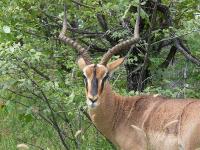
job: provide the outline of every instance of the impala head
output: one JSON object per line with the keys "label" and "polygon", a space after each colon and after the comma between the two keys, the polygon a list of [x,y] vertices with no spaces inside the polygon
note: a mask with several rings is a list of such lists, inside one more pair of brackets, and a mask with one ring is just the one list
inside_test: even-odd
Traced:
{"label": "impala head", "polygon": [[139,15],[138,15],[135,26],[134,35],[135,36],[130,39],[122,42],[116,45],[107,51],[102,58],[100,63],[98,64],[93,64],[91,63],[91,59],[86,49],[84,48],[75,41],[69,37],[65,35],[66,33],[67,28],[66,13],[66,9],[65,7],[64,14],[64,18],[62,31],[60,32],[59,39],[63,41],[65,43],[70,45],[76,49],[77,49],[80,56],[78,60],[78,63],[79,67],[83,72],[86,91],[87,103],[89,107],[93,108],[99,105],[100,103],[99,99],[101,96],[104,90],[105,85],[109,76],[110,72],[113,72],[119,65],[123,63],[124,59],[125,58],[120,58],[116,60],[111,63],[107,63],[113,55],[119,53],[120,51],[129,49],[132,45],[136,44],[139,40]]}
{"label": "impala head", "polygon": [[104,90],[104,88],[111,72],[113,72],[119,65],[123,63],[124,59],[125,58],[120,58],[107,65],[97,64],[89,64],[87,65],[85,60],[83,58],[79,58],[78,63],[79,67],[83,72],[85,87],[87,102],[88,106],[91,108],[93,108],[99,105],[100,103],[99,99]]}

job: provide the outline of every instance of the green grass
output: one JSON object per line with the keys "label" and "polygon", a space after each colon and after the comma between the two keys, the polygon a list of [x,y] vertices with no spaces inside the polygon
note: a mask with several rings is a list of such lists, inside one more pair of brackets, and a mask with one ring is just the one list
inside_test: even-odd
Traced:
{"label": "green grass", "polygon": [[[62,149],[62,147],[59,140],[56,135],[57,135],[54,130],[49,126],[39,120],[32,118],[28,122],[26,118],[22,118],[20,114],[16,108],[15,108],[10,112],[9,112],[5,109],[0,109],[0,150],[16,150],[17,148],[17,144],[25,143],[29,143],[27,145],[32,149],[38,149],[36,146],[38,146],[45,149]],[[31,146],[32,145],[33,145],[35,146]]]}
{"label": "green grass", "polygon": [[[16,150],[18,144],[24,143],[30,147],[28,148],[35,150],[40,149],[37,147],[40,147],[46,150],[63,150],[64,148],[54,129],[45,122],[44,121],[31,116],[22,114],[21,110],[22,108],[21,106],[14,104],[13,103],[13,108],[0,109],[0,150]],[[93,126],[94,125],[89,125],[88,121],[83,118],[82,119],[82,126],[81,128],[85,131],[78,136],[79,141],[80,145],[79,145],[81,150],[112,150],[112,148],[102,135],[100,135]],[[70,141],[68,141],[70,146],[70,149],[74,150],[76,149]],[[61,122],[60,125],[64,128],[65,123]],[[74,128],[77,124],[73,124]]]}

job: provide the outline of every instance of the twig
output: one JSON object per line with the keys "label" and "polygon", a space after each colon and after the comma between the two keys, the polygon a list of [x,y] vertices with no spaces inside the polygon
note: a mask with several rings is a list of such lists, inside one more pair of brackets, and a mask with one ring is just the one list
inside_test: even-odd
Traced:
{"label": "twig", "polygon": [[28,96],[22,94],[17,92],[17,91],[12,90],[8,88],[7,90],[12,93],[21,97],[23,97],[27,99],[32,99],[30,100],[38,101],[32,97]]}
{"label": "twig", "polygon": [[33,70],[39,75],[45,79],[49,81],[50,79],[50,78],[39,70],[37,68],[30,64],[25,61],[23,61],[24,64]]}
{"label": "twig", "polygon": [[197,30],[193,30],[184,34],[180,35],[176,35],[172,37],[165,38],[161,40],[155,42],[151,44],[152,46],[164,41],[167,41],[176,39],[190,34],[196,32],[200,32],[200,29],[195,29]]}
{"label": "twig", "polygon": [[72,2],[80,6],[82,6],[88,8],[95,9],[95,7],[94,6],[90,6],[86,4],[84,4],[74,0],[72,0]]}
{"label": "twig", "polygon": [[113,39],[111,36],[110,32],[106,32],[109,31],[108,25],[105,17],[103,14],[98,13],[97,15],[96,13],[96,16],[100,26],[105,33],[106,33],[105,36],[106,40],[113,46],[117,44],[118,39]]}
{"label": "twig", "polygon": [[[74,143],[76,147],[77,148],[78,148],[78,144],[76,139],[75,134],[72,128],[72,126],[69,119],[68,119],[66,114],[64,110],[63,113],[64,111],[64,118],[65,122],[69,125],[69,128],[73,138]],[[63,110],[63,107],[60,105],[58,105],[61,110]]]}
{"label": "twig", "polygon": [[67,145],[65,141],[61,130],[59,126],[53,110],[53,109],[50,104],[49,100],[42,89],[41,88],[37,83],[36,81],[32,79],[24,69],[24,68],[19,65],[18,66],[22,71],[28,79],[31,79],[29,80],[33,83],[32,84],[36,86],[41,93],[42,95],[42,99],[47,105],[50,110],[52,119],[50,118],[49,118],[51,121],[53,125],[53,126],[56,130],[60,138],[62,143],[66,150],[69,150],[70,149],[68,145]]}

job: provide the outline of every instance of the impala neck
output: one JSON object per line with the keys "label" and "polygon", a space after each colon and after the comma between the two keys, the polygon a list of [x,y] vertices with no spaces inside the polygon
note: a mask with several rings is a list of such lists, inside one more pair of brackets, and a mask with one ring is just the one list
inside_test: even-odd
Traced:
{"label": "impala neck", "polygon": [[105,85],[103,93],[102,92],[100,99],[99,97],[100,103],[97,107],[93,109],[89,109],[89,113],[92,120],[95,125],[100,131],[102,133],[108,138],[112,141],[114,135],[113,134],[113,129],[114,125],[113,124],[115,121],[115,113],[118,107],[118,110],[120,106],[118,101],[119,96],[116,96],[116,95],[112,90],[109,83],[107,82]]}

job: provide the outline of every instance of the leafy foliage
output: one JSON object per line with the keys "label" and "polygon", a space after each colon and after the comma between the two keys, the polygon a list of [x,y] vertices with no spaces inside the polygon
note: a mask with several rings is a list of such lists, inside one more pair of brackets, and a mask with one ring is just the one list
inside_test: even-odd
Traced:
{"label": "leafy foliage", "polygon": [[[1,126],[0,143],[0,149],[16,149],[16,145],[21,142],[30,143],[33,147],[38,146],[43,148],[56,149],[112,149],[112,145],[98,132],[87,117],[82,76],[75,63],[77,53],[71,47],[63,45],[57,38],[61,28],[63,13],[63,0],[56,1],[48,0],[43,1],[29,0],[15,0],[11,1],[3,0],[0,3],[0,61],[0,98],[5,104],[5,108],[0,109]],[[93,47],[91,52],[95,57],[95,61],[99,60],[103,51],[105,51],[117,42],[130,37],[132,29],[123,26],[123,19],[130,18],[132,27],[135,22],[135,14],[129,11],[133,6],[137,6],[137,1],[121,0],[115,0],[101,2],[88,0],[84,0],[77,4],[71,1],[67,1],[68,15],[68,19],[71,26],[69,32],[72,37],[79,39],[82,44]],[[200,89],[198,85],[200,80],[199,70],[196,66],[185,60],[182,55],[177,54],[172,64],[165,70],[159,68],[160,62],[161,64],[170,49],[166,48],[160,53],[155,55],[153,50],[150,56],[151,81],[148,86],[144,91],[146,93],[156,93],[172,97],[190,97],[199,98]],[[198,37],[200,37],[199,32],[195,33],[200,28],[200,20],[194,18],[194,13],[199,13],[198,7],[199,1],[182,0],[174,3],[170,10],[175,21],[175,26],[171,27],[176,31],[177,36],[187,34],[185,38],[194,55],[200,57]],[[124,95],[132,95],[139,94],[132,91],[128,93],[125,89],[126,83],[126,76],[125,67],[114,74],[112,80],[113,88]],[[170,38],[170,28],[153,31],[156,40]],[[103,15],[107,21],[107,28],[102,27],[97,19],[97,14]],[[150,22],[150,16],[142,9],[142,17],[145,21],[145,26],[149,28]],[[134,56],[133,60],[129,59],[128,61],[136,62],[138,58]],[[164,0],[163,3],[167,5],[172,1]],[[110,35],[111,40],[106,39],[106,35]],[[142,31],[143,34],[148,31]],[[141,4],[145,5],[146,1]]]}

